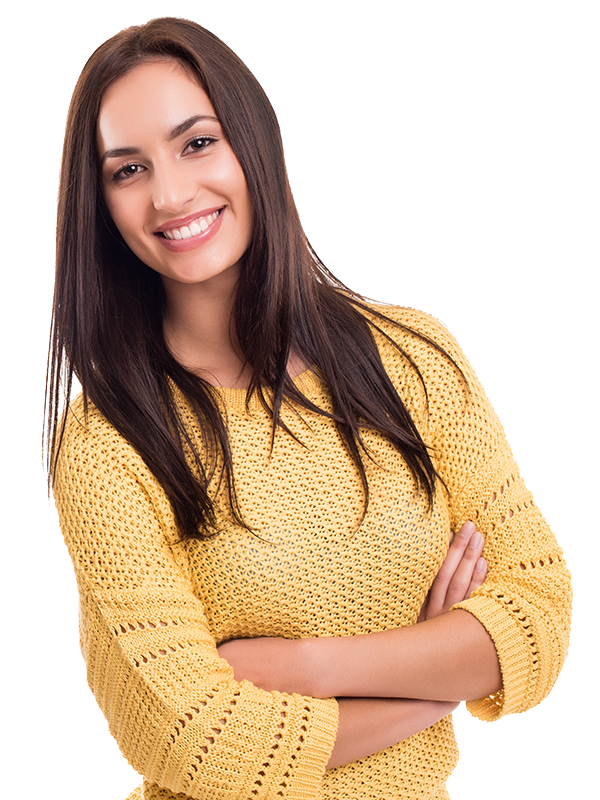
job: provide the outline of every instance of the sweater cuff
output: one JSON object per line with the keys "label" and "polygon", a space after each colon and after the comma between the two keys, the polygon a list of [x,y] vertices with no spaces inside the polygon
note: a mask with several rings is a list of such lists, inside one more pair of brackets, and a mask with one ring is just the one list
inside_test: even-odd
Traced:
{"label": "sweater cuff", "polygon": [[503,688],[493,695],[467,702],[466,706],[471,714],[485,721],[493,721],[508,714],[524,711],[528,706],[527,699],[531,693],[532,663],[532,648],[526,632],[518,619],[499,601],[488,596],[475,596],[453,606],[453,609],[463,609],[475,616],[488,632],[495,645],[499,660],[503,683]]}
{"label": "sweater cuff", "polygon": [[293,780],[285,796],[291,800],[312,800],[320,796],[320,786],[335,742],[338,725],[338,705],[335,699],[322,700],[310,698],[310,721],[307,727],[306,739],[303,747],[299,752],[299,762],[294,769]]}

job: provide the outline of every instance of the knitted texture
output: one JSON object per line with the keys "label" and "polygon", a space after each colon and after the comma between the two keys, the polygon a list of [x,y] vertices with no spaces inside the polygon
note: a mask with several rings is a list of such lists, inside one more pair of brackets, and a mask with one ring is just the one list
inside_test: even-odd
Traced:
{"label": "knitted texture", "polygon": [[[290,638],[363,634],[413,624],[447,550],[450,532],[471,518],[486,537],[487,580],[461,607],[474,614],[489,631],[498,651],[503,677],[502,692],[469,704],[472,713],[487,720],[534,706],[548,693],[566,656],[570,602],[569,578],[560,549],[522,481],[497,418],[457,344],[438,322],[417,311],[379,306],[382,311],[440,344],[460,366],[467,380],[429,343],[386,322],[384,328],[409,354],[422,372],[427,394],[409,364],[383,336],[376,334],[384,365],[430,449],[448,492],[438,485],[432,510],[416,491],[410,473],[395,449],[376,431],[363,433],[372,458],[364,459],[371,493],[368,511],[362,523],[363,495],[359,475],[329,418],[285,405],[281,415],[293,436],[278,429],[271,451],[271,420],[256,397],[246,406],[245,391],[219,389],[229,431],[239,505],[252,533],[233,524],[223,492],[215,491],[221,532],[215,539],[180,542],[169,501],[140,457],[93,406],[85,419],[81,401],[71,406],[55,479],[55,496],[65,539],[75,566],[81,601],[81,640],[90,685],[126,758],[144,777],[143,786],[131,797],[158,800],[190,797],[211,800],[411,798],[446,798],[445,782],[458,758],[450,717],[378,754],[333,770],[324,771],[337,733],[337,702],[259,690],[247,681],[234,682],[232,668],[218,656],[215,645],[231,638],[269,636]],[[309,369],[295,383],[317,406],[331,410],[329,390]],[[183,400],[180,409],[191,431],[196,423]]]}

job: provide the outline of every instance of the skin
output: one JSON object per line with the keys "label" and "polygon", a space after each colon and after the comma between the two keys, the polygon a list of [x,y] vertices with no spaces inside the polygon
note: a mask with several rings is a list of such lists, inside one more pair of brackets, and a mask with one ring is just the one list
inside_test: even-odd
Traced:
{"label": "skin", "polygon": [[[465,599],[484,582],[488,566],[482,556],[483,538],[471,522],[467,522],[452,540],[446,557],[422,607],[417,626],[354,637],[291,640],[274,638],[240,639],[227,642],[219,646],[219,653],[234,667],[236,679],[248,679],[261,688],[322,697],[336,696],[407,697],[455,702],[477,698],[497,691],[499,672],[483,670],[474,660],[469,666],[457,665],[458,676],[449,669],[452,657],[470,659],[469,649],[472,637],[478,635],[481,625],[473,616],[462,610],[449,611],[454,604]],[[372,662],[373,653],[378,656],[378,665]],[[450,645],[446,638],[455,639]]]}
{"label": "skin", "polygon": [[487,565],[482,556],[483,538],[470,521],[463,525],[451,542],[447,556],[429,592],[416,625],[363,636],[298,640],[267,638],[229,641],[219,647],[219,652],[234,668],[236,680],[247,679],[264,689],[298,693],[319,697],[338,696],[340,717],[337,739],[328,766],[332,768],[366,756],[391,745],[404,738],[428,727],[453,710],[461,700],[475,699],[499,691],[502,681],[497,654],[490,636],[477,619],[464,610],[448,610],[482,584],[487,574]]}
{"label": "skin", "polygon": [[[97,145],[102,164],[102,187],[108,209],[125,242],[141,260],[161,275],[167,298],[165,332],[170,349],[179,360],[213,384],[234,387],[243,386],[247,376],[244,363],[230,328],[231,302],[244,257],[252,238],[253,214],[245,176],[222,129],[208,96],[176,61],[159,61],[142,64],[110,86],[102,101],[97,128]],[[199,212],[221,208],[223,217],[217,234],[207,241],[199,236],[197,246],[185,252],[169,252],[156,229]],[[172,131],[197,116],[203,117],[172,138]]]}
{"label": "skin", "polygon": [[[253,213],[244,174],[222,129],[208,96],[178,63],[168,60],[144,63],[111,85],[103,99],[96,129],[104,196],[110,213],[125,241],[141,260],[160,274],[166,293],[165,339],[179,362],[215,385],[245,388],[250,375],[231,329],[231,309],[235,288],[252,235]],[[339,698],[340,722],[329,768],[348,763],[380,750],[431,725],[454,709],[458,701],[495,692],[502,685],[497,656],[489,635],[472,614],[449,608],[467,596],[485,580],[487,566],[482,558],[483,538],[469,521],[456,534],[415,626],[363,636],[298,640],[263,638],[225,642],[218,653],[232,665],[237,680],[248,679],[263,689]],[[218,225],[188,242],[182,251],[165,246],[161,232],[215,208],[220,212]],[[293,353],[287,367],[292,378],[306,367]]]}

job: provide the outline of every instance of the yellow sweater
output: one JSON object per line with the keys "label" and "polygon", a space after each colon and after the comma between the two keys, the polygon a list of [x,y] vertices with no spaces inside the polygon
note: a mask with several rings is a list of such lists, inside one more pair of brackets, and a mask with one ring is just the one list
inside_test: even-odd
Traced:
{"label": "yellow sweater", "polygon": [[[486,537],[487,580],[461,607],[475,614],[492,636],[500,658],[504,687],[502,693],[469,704],[470,711],[485,720],[525,710],[542,700],[553,685],[566,654],[571,592],[561,551],[523,483],[498,420],[456,342],[436,320],[411,310],[382,306],[382,310],[439,342],[464,370],[471,390],[467,393],[455,369],[432,347],[390,325],[388,330],[420,366],[427,388],[429,407],[414,373],[381,336],[378,340],[385,367],[435,456],[434,462],[450,493],[438,488],[432,514],[414,490],[409,473],[395,450],[376,432],[364,435],[378,463],[365,460],[371,495],[367,516],[357,530],[362,508],[361,483],[332,423],[325,417],[283,408],[282,417],[299,441],[279,430],[270,455],[270,420],[256,398],[246,410],[244,391],[223,389],[239,501],[245,520],[259,532],[257,536],[228,523],[224,501],[221,507],[223,532],[215,540],[179,542],[169,502],[141,458],[94,407],[84,421],[81,403],[72,406],[56,475],[55,494],[63,532],[75,567],[81,599],[81,641],[91,687],[126,758],[145,778],[135,797],[168,800],[186,796],[211,800],[410,798],[446,798],[445,783],[458,758],[450,717],[380,753],[334,770],[324,771],[336,734],[337,702],[259,690],[247,681],[235,682],[229,665],[217,655],[216,644],[232,638],[268,636],[287,637],[344,636],[412,625],[446,552],[449,532],[471,518]],[[309,370],[296,379],[301,389],[316,404],[330,409],[328,388]]]}

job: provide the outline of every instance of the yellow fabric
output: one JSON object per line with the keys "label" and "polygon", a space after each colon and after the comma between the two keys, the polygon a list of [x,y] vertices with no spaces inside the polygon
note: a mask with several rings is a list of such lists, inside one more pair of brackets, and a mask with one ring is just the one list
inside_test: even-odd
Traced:
{"label": "yellow fabric", "polygon": [[[471,518],[486,537],[487,581],[461,606],[475,615],[490,632],[499,653],[504,683],[503,693],[468,704],[471,712],[486,720],[532,707],[548,693],[566,656],[570,602],[569,577],[558,546],[521,479],[498,420],[455,341],[436,320],[413,310],[381,307],[385,312],[436,341],[456,360],[469,380],[468,390],[454,367],[429,344],[389,324],[385,330],[408,351],[423,373],[428,399],[409,365],[383,337],[377,336],[385,367],[427,442],[449,494],[439,486],[431,514],[396,451],[378,433],[364,433],[373,458],[365,460],[371,493],[367,516],[359,526],[363,501],[360,480],[330,420],[304,410],[284,409],[281,416],[296,438],[278,430],[270,453],[270,418],[255,398],[246,409],[244,391],[221,390],[229,430],[240,507],[255,535],[230,523],[224,498],[218,495],[222,533],[213,540],[180,543],[168,501],[140,457],[93,407],[85,420],[81,403],[72,406],[56,475],[55,495],[65,539],[75,566],[81,598],[81,641],[90,685],[126,758],[144,777],[143,789],[131,796],[145,800],[279,798],[338,800],[369,798],[445,798],[444,784],[458,759],[451,718],[362,761],[324,772],[336,735],[337,702],[261,691],[248,682],[235,683],[230,666],[218,657],[215,644],[231,638],[265,636],[300,637],[353,635],[414,624],[423,599],[445,556],[449,532]],[[319,407],[330,408],[329,391],[316,375],[307,370],[296,383]],[[181,411],[194,427],[184,403]]]}

